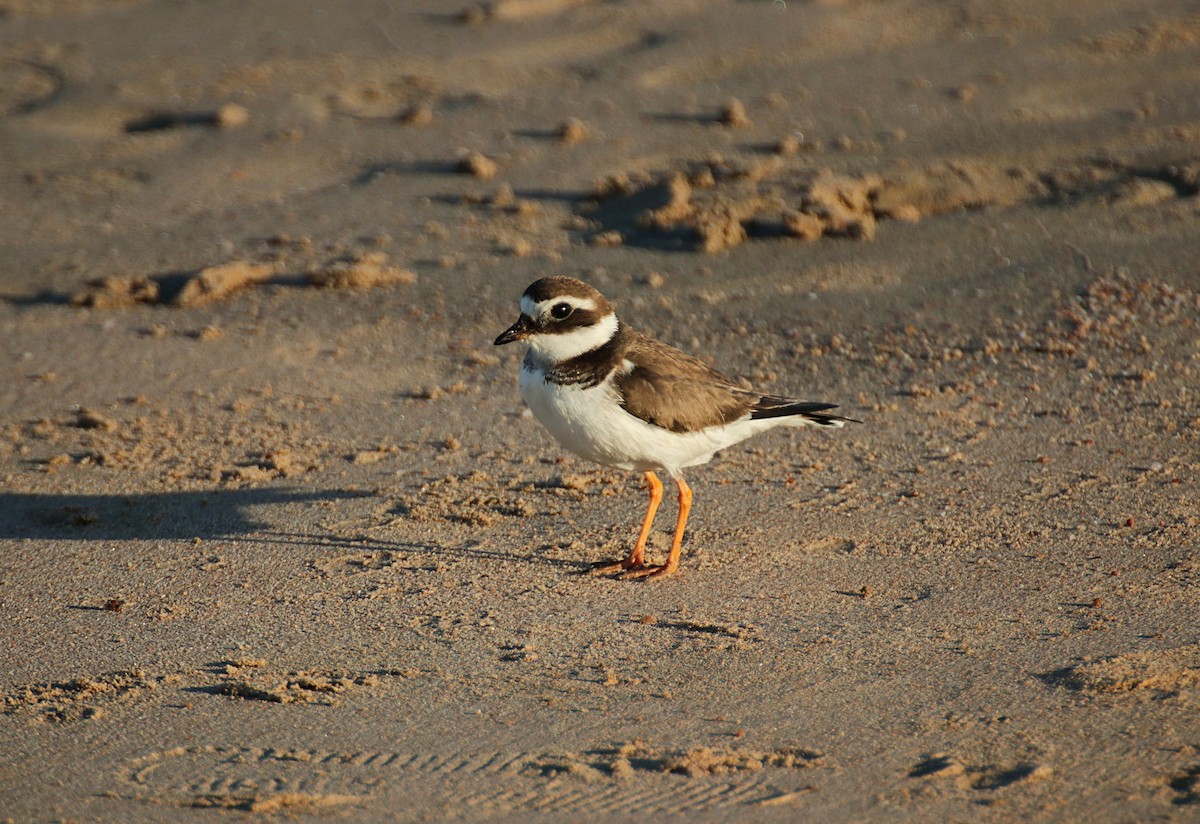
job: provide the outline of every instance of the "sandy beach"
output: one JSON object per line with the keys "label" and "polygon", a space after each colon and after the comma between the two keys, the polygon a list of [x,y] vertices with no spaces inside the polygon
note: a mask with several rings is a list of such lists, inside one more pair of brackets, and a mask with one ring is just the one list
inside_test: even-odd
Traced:
{"label": "sandy beach", "polygon": [[[1200,13],[1195,0],[911,0],[370,2],[99,0],[0,0],[0,717],[0,821],[176,822],[282,820],[521,822],[1185,821],[1200,815]],[[696,495],[679,573],[653,583],[594,576],[590,565],[628,552],[646,503],[641,477],[572,459],[524,409],[516,385],[522,346],[493,347],[529,282],[556,273],[600,288],[625,320],[763,391],[831,402],[862,423],[836,431],[779,429],[731,448],[687,476]],[[666,554],[675,512],[669,495],[649,544],[652,559]]]}

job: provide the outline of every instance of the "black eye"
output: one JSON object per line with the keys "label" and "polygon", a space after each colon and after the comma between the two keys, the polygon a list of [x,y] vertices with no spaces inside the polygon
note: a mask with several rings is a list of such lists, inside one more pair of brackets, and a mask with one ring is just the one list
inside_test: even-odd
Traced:
{"label": "black eye", "polygon": [[572,313],[573,309],[569,303],[561,302],[556,304],[551,308],[550,313],[553,318],[557,320],[562,320],[566,318]]}

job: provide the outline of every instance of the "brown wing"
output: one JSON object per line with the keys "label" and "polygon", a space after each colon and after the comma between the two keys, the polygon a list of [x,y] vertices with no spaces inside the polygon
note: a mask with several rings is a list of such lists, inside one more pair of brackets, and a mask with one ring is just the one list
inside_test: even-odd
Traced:
{"label": "brown wing", "polygon": [[630,414],[655,425],[677,432],[688,432],[728,423],[742,417],[751,411],[760,395],[736,387],[725,377],[701,361],[664,344],[628,329],[627,345],[622,355],[635,365],[630,371],[616,378],[615,382],[624,399],[622,405]]}

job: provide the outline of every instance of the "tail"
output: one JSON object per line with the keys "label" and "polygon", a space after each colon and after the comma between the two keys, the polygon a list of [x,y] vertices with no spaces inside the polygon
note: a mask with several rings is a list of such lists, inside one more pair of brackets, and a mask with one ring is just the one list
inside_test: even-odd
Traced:
{"label": "tail", "polygon": [[847,422],[862,423],[854,419],[826,412],[839,407],[835,404],[806,401],[776,396],[762,396],[751,409],[751,419],[787,418],[791,417],[798,418],[794,422],[788,421],[793,425],[809,425],[840,428]]}

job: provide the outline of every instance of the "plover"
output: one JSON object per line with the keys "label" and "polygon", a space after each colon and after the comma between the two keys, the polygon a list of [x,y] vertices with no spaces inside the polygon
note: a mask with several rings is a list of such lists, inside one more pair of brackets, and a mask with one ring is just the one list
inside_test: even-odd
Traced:
{"label": "plover", "polygon": [[[709,462],[717,451],[779,425],[839,427],[851,419],[828,413],[837,405],[764,394],[742,388],[700,360],[622,324],[609,301],[591,286],[575,278],[554,275],[530,284],[520,299],[520,318],[494,340],[496,346],[524,340],[530,344],[520,369],[520,394],[534,415],[564,447],[587,460],[618,469],[642,471],[649,487],[649,503],[637,540],[627,557],[617,563],[597,565],[596,572],[660,578],[676,571],[693,494],[682,470]],[[667,562],[660,566],[646,564],[645,547],[664,489],[655,472],[666,471],[677,483],[679,511]]]}

